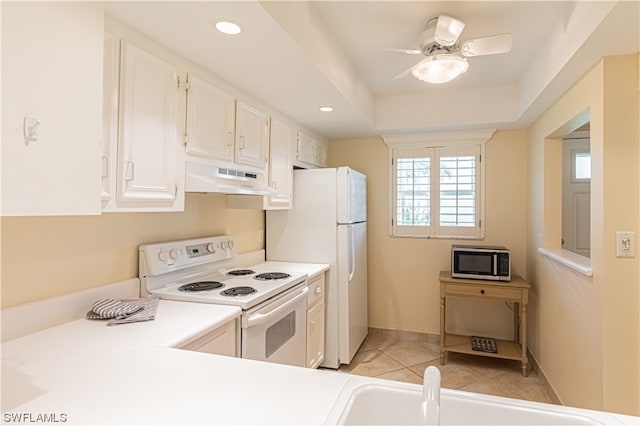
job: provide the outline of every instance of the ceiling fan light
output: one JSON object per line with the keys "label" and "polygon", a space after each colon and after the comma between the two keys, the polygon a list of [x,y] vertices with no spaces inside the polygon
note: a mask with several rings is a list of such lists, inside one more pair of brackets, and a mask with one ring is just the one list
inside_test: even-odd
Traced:
{"label": "ceiling fan light", "polygon": [[451,81],[467,71],[468,67],[468,61],[460,56],[451,54],[444,54],[427,58],[416,65],[411,71],[415,78],[433,84],[439,84]]}

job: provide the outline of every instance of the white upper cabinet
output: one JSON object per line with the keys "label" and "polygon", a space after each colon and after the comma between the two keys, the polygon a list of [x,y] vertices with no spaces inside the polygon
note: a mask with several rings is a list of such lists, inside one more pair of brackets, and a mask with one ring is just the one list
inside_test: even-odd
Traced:
{"label": "white upper cabinet", "polygon": [[119,40],[110,31],[105,31],[104,38],[103,90],[103,129],[101,167],[102,193],[101,192],[102,204],[102,209],[106,208],[114,199],[116,162],[117,150],[117,131],[118,109],[119,85]]}
{"label": "white upper cabinet", "polygon": [[328,146],[327,142],[315,138],[299,130],[297,134],[296,151],[296,156],[294,164],[299,167],[304,168],[326,167],[328,154]]}
{"label": "white upper cabinet", "polygon": [[269,116],[265,113],[241,101],[237,101],[236,132],[235,157],[236,163],[255,167],[265,169],[267,168],[269,152],[269,129],[270,123]]}
{"label": "white upper cabinet", "polygon": [[99,215],[101,210],[100,169],[100,146],[102,135],[102,84],[104,13],[103,4],[99,2],[2,2],[2,68],[1,193],[1,214],[6,216],[65,215]]}
{"label": "white upper cabinet", "polygon": [[[181,123],[179,111],[184,110],[181,106],[181,85],[185,86],[185,77],[181,77],[177,67],[124,38],[120,42],[120,69],[118,98],[117,149],[113,154],[113,137],[109,150],[109,159],[102,162],[114,165],[112,158],[115,154],[115,179],[109,179],[111,187],[115,186],[115,196],[106,201],[104,211],[165,211],[184,210],[184,176],[179,151],[182,147],[180,135]],[[103,176],[114,173],[103,171]],[[104,123],[113,126],[113,120]],[[112,106],[106,106],[105,110],[111,110]],[[115,132],[112,126],[110,131]]]}
{"label": "white upper cabinet", "polygon": [[267,197],[266,206],[267,209],[290,209],[292,205],[293,179],[293,157],[295,137],[295,133],[291,126],[272,118],[271,125],[270,152],[269,173],[269,185],[271,189],[275,191],[275,194]]}
{"label": "white upper cabinet", "polygon": [[233,162],[234,158],[235,132],[235,97],[221,90],[204,80],[191,73],[188,78],[187,112],[186,127],[186,153],[189,155]]}

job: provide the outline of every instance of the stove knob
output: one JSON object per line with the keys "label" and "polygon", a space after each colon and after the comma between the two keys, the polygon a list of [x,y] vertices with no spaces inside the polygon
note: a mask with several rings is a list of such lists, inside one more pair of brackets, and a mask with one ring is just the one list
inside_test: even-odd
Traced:
{"label": "stove knob", "polygon": [[220,245],[222,250],[227,250],[228,246],[226,241],[222,241]]}
{"label": "stove knob", "polygon": [[159,259],[163,262],[165,262],[168,260],[169,256],[169,254],[164,250],[160,250],[160,251],[158,254]]}
{"label": "stove knob", "polygon": [[171,258],[172,259],[177,259],[179,253],[178,252],[176,249],[171,249],[169,255]]}
{"label": "stove knob", "polygon": [[207,251],[210,253],[215,253],[214,243],[208,243],[206,247]]}
{"label": "stove knob", "polygon": [[229,239],[228,244],[229,249],[233,249],[234,248],[234,244],[233,240],[230,240]]}

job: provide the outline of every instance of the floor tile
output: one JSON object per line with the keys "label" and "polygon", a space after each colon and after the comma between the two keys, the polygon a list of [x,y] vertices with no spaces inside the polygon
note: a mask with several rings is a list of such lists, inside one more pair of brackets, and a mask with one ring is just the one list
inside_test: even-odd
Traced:
{"label": "floor tile", "polygon": [[374,377],[397,370],[404,368],[402,365],[387,355],[376,349],[357,353],[352,361],[349,365],[344,365],[340,367],[340,371],[358,375]]}
{"label": "floor tile", "polygon": [[376,376],[379,378],[397,381],[416,384],[422,384],[423,380],[421,376],[406,368],[405,368]]}
{"label": "floor tile", "polygon": [[380,349],[386,354],[404,366],[407,367],[415,365],[437,359],[439,359],[439,347],[429,343],[417,341],[397,341],[389,344]]}
{"label": "floor tile", "polygon": [[521,364],[517,361],[467,354],[449,353],[446,365],[440,365],[438,338],[421,333],[405,332],[390,330],[372,329],[350,364],[341,366],[341,372],[417,384],[421,384],[425,369],[430,366],[435,366],[440,370],[442,387],[498,396],[549,403],[553,402],[535,373],[532,369],[527,377],[522,376]]}

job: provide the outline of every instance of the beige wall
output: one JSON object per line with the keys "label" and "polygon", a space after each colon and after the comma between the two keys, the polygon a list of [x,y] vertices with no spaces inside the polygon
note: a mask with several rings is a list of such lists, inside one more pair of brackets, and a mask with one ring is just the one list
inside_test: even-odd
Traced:
{"label": "beige wall", "polygon": [[[640,415],[640,309],[638,259],[620,259],[615,257],[615,231],[628,230],[638,232],[640,223],[638,163],[638,63],[637,54],[605,59],[592,69],[528,129],[528,192],[527,277],[532,285],[530,335],[531,349],[543,372],[563,402],[568,405]],[[539,240],[543,245],[559,247],[557,175],[558,130],[586,110],[590,113],[592,162],[591,253],[592,278],[585,276],[538,254]]]}
{"label": "beige wall", "polygon": [[[437,278],[440,270],[450,269],[450,247],[457,240],[443,239],[391,238],[388,234],[388,163],[388,148],[380,138],[330,141],[329,160],[332,166],[348,165],[367,174],[368,208],[368,267],[370,327],[439,333],[439,284]],[[498,131],[486,145],[486,219],[485,241],[470,241],[479,244],[505,245],[511,249],[514,257],[513,269],[516,274],[525,275],[526,199],[526,133],[522,131]],[[449,320],[453,330],[479,330],[497,337],[512,336],[510,313],[501,303],[489,304],[460,300],[453,303]]]}
{"label": "beige wall", "polygon": [[239,253],[263,248],[263,244],[259,238],[259,231],[264,230],[264,216],[263,211],[226,209],[224,195],[187,194],[185,212],[169,213],[109,213],[97,216],[15,217],[1,217],[1,237],[2,255],[1,268],[2,308],[94,287],[138,276],[138,244],[210,235],[230,234],[235,236]]}

